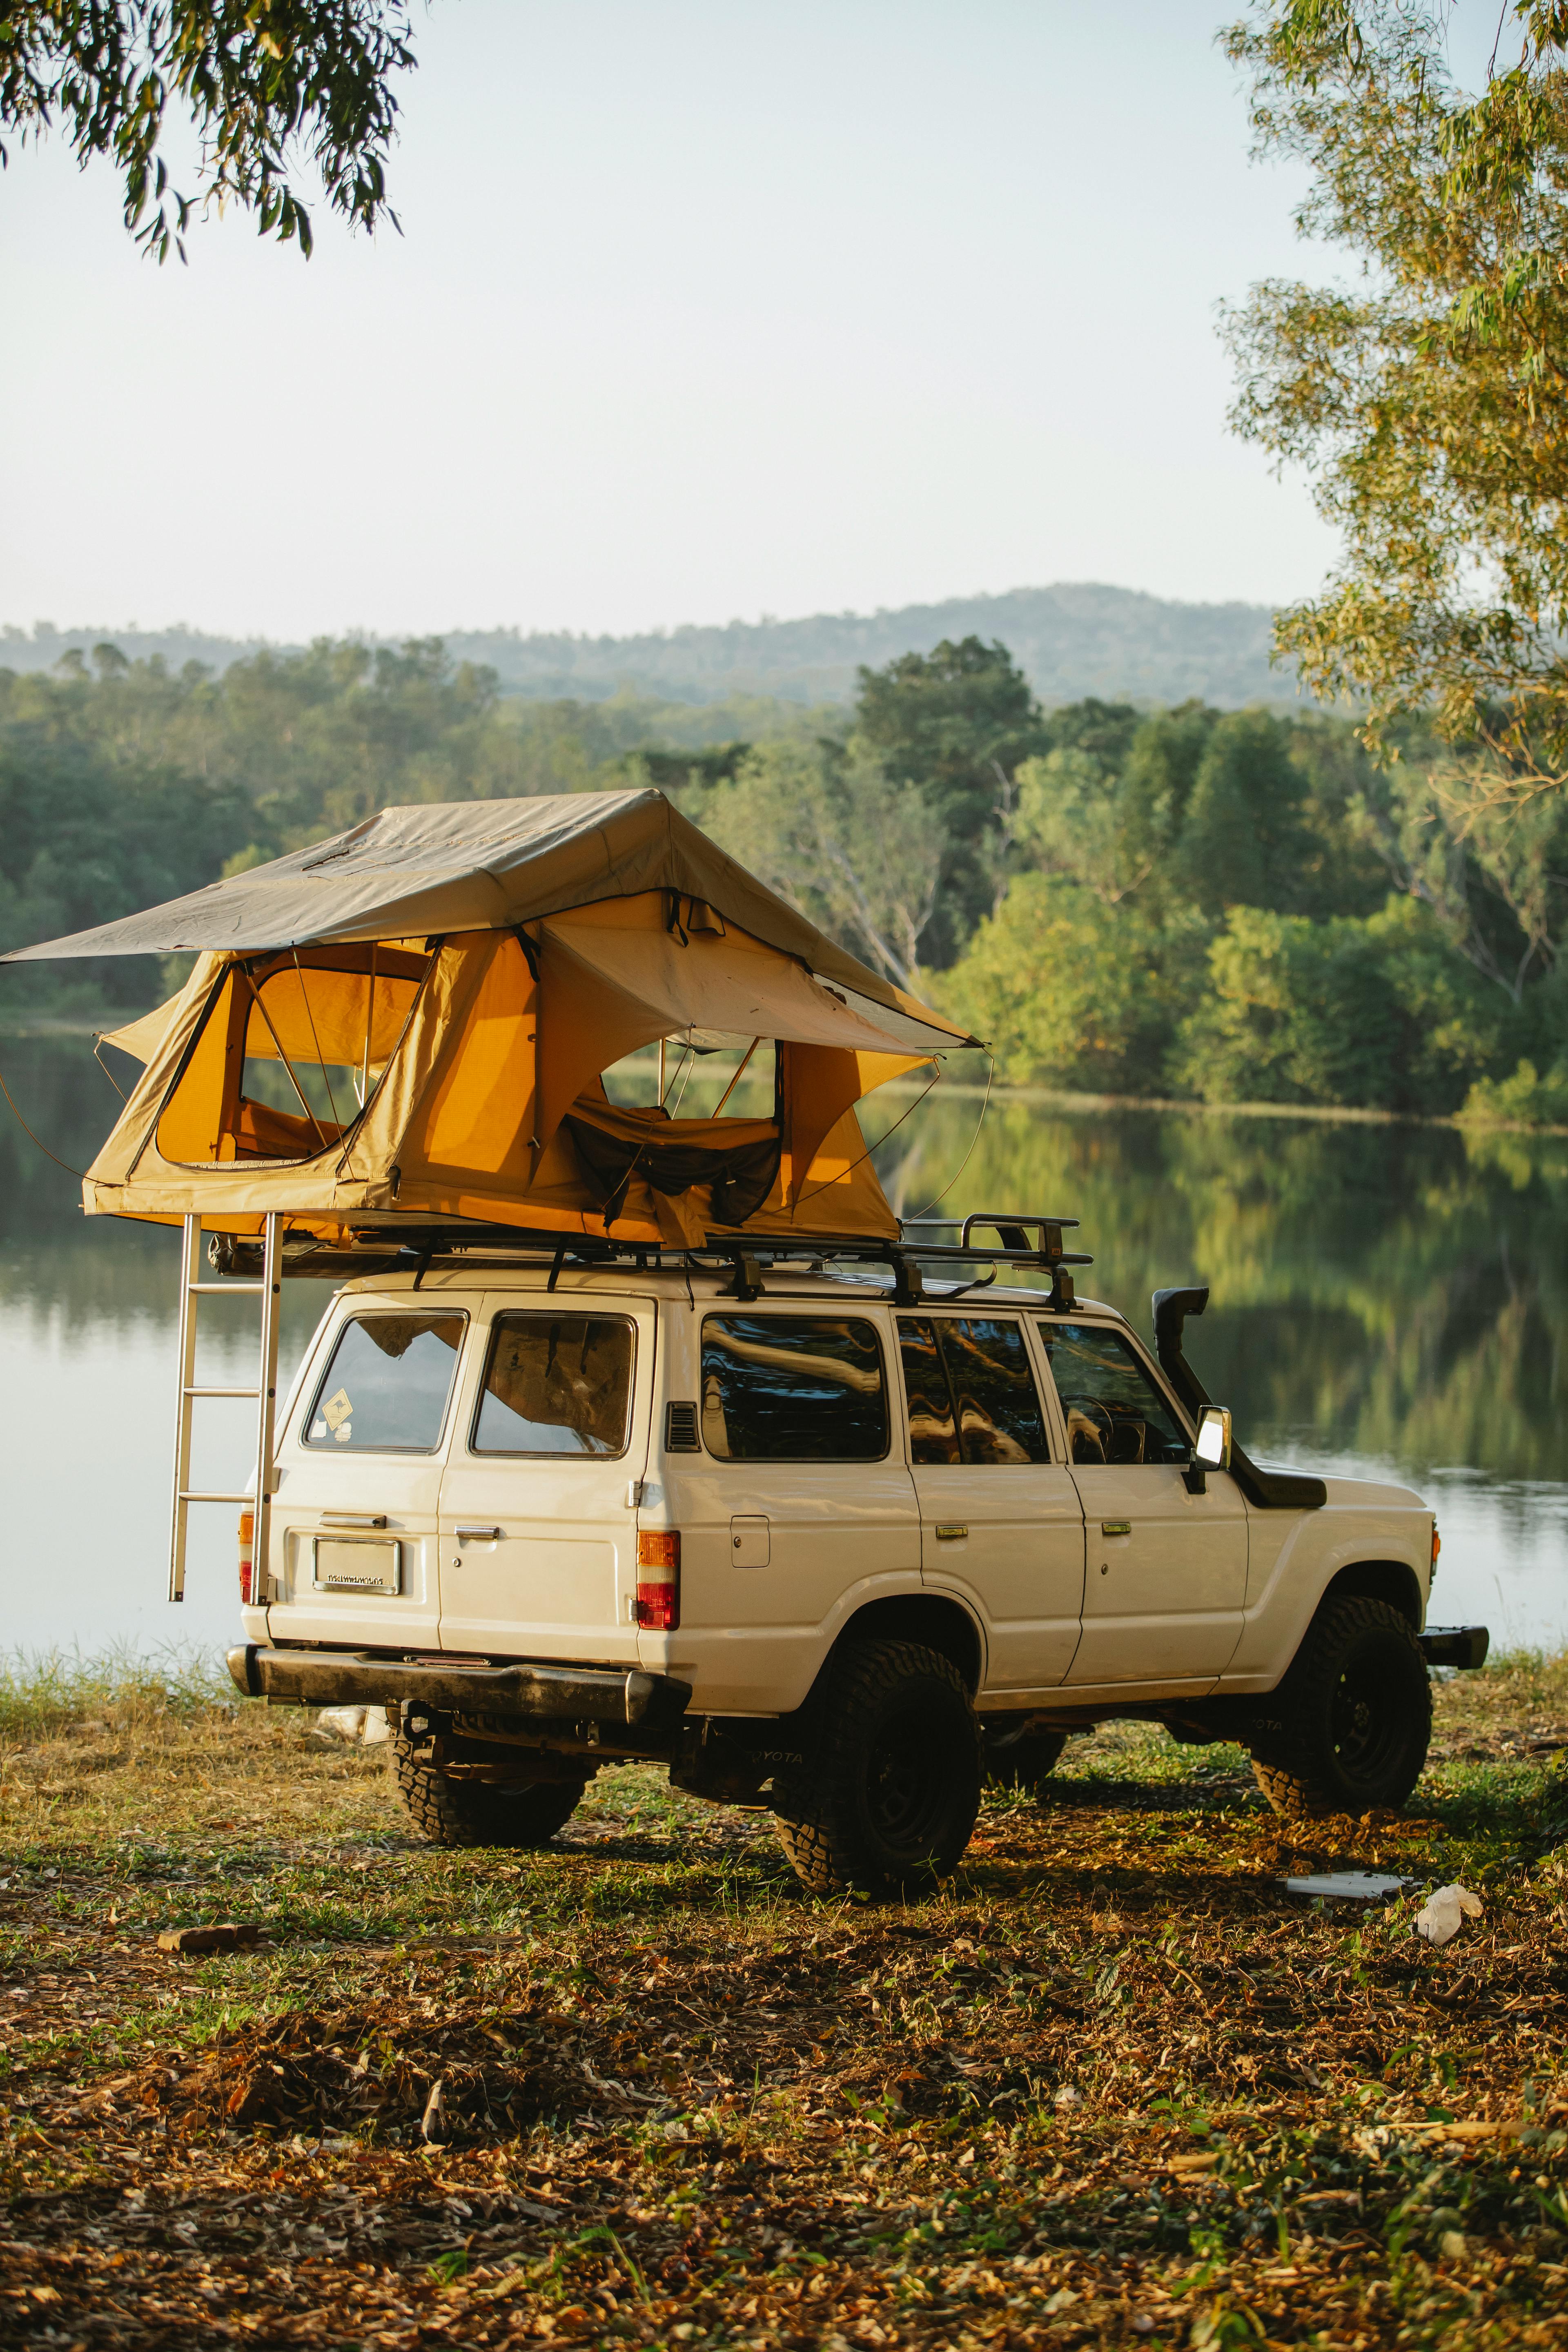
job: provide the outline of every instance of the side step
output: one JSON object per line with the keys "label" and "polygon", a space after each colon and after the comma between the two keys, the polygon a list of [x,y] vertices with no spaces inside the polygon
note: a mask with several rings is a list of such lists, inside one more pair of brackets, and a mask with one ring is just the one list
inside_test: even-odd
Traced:
{"label": "side step", "polygon": [[1489,1630],[1485,1625],[1453,1627],[1429,1627],[1418,1636],[1419,1645],[1428,1664],[1447,1666],[1466,1670],[1473,1670],[1484,1665],[1489,1649]]}

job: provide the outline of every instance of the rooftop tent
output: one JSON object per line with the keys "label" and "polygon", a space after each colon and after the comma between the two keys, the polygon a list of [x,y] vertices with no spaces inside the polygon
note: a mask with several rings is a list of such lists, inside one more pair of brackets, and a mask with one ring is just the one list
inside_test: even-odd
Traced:
{"label": "rooftop tent", "polygon": [[[86,1210],[168,1220],[198,1211],[210,1226],[247,1234],[271,1211],[326,1240],[368,1223],[457,1219],[657,1242],[699,1244],[710,1232],[895,1236],[898,1227],[872,1171],[853,1106],[868,1090],[972,1039],[859,963],[721,852],[655,791],[387,810],[346,835],[122,921],[19,952],[22,958],[201,950],[186,988],[164,1008],[110,1037],[146,1066],[83,1187]],[[638,1046],[668,1038],[774,1045],[772,1116],[671,1118],[661,1106],[612,1104],[602,1074]]]}

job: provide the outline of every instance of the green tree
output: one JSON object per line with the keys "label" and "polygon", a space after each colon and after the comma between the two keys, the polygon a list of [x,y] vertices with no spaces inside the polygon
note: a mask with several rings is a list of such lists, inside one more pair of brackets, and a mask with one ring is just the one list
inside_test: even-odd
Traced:
{"label": "green tree", "polygon": [[1306,817],[1307,779],[1294,759],[1290,725],[1258,709],[1219,717],[1214,724],[1173,835],[1172,887],[1211,919],[1235,904],[1294,911],[1299,907],[1316,846]]}
{"label": "green tree", "polygon": [[1058,1087],[1118,1094],[1148,1094],[1162,1091],[1164,1061],[1187,996],[1201,974],[1204,937],[1201,928],[1178,917],[1157,928],[1131,908],[1115,906],[1064,876],[1031,872],[1016,877],[997,913],[981,922],[961,962],[942,980],[942,1004],[994,1047],[1003,1075],[1015,1081],[1035,1080]]}
{"label": "green tree", "polygon": [[1240,382],[1234,420],[1243,435],[1311,473],[1319,509],[1343,535],[1345,556],[1321,595],[1279,614],[1276,637],[1319,694],[1364,696],[1373,740],[1400,715],[1434,708],[1448,737],[1479,734],[1500,758],[1470,776],[1471,788],[1496,795],[1560,784],[1568,762],[1568,5],[1525,0],[1504,11],[1484,89],[1474,95],[1457,88],[1446,62],[1447,8],[1415,0],[1274,0],[1229,30],[1228,53],[1252,75],[1252,116],[1258,149],[1300,158],[1310,178],[1297,220],[1303,233],[1342,247],[1358,267],[1351,287],[1267,280],[1227,322]]}
{"label": "green tree", "polygon": [[[122,174],[124,219],[142,247],[162,260],[179,250],[196,205],[235,203],[255,215],[260,230],[311,249],[311,220],[296,190],[300,162],[314,168],[330,208],[359,228],[396,220],[387,203],[384,168],[398,111],[391,79],[415,61],[405,0],[8,0],[0,13],[0,128],[28,139],[58,125],[79,162],[106,157]],[[161,150],[171,112],[191,120],[200,151],[190,194],[174,190]]]}
{"label": "green tree", "polygon": [[705,794],[693,813],[723,847],[823,929],[898,984],[916,992],[922,986],[920,950],[941,881],[946,841],[939,816],[912,787],[891,782],[861,738],[845,747],[820,740],[778,741],[755,747],[740,761],[734,779]]}
{"label": "green tree", "polygon": [[1002,645],[970,636],[956,644],[943,640],[930,655],[906,654],[879,670],[860,668],[855,730],[889,778],[916,786],[948,836],[941,903],[934,910],[922,946],[922,960],[938,968],[951,962],[975,923],[996,905],[1005,887],[1019,762],[1051,742],[1027,680]]}
{"label": "green tree", "polygon": [[1325,922],[1251,907],[1234,907],[1208,950],[1208,987],[1183,1023],[1170,1066],[1176,1086],[1214,1102],[1253,1100],[1437,1113],[1452,1112],[1500,1051],[1505,1008],[1452,951],[1430,912],[1409,899],[1393,898],[1383,914],[1363,920],[1344,917]]}

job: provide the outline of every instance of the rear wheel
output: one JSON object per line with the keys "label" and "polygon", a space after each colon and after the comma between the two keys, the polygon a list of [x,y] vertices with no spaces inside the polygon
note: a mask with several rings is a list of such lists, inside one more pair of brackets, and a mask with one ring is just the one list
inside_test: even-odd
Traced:
{"label": "rear wheel", "polygon": [[399,1796],[415,1827],[432,1843],[451,1847],[533,1848],[546,1843],[566,1822],[585,1791],[586,1780],[525,1782],[506,1786],[453,1778],[399,1734],[393,1740],[393,1768]]}
{"label": "rear wheel", "polygon": [[1426,1666],[1409,1622],[1392,1604],[1355,1595],[1321,1607],[1279,1687],[1258,1706],[1247,1739],[1257,1780],[1276,1811],[1286,1815],[1356,1814],[1403,1805],[1415,1787],[1426,1760],[1431,1729],[1431,1696]]}
{"label": "rear wheel", "polygon": [[880,1641],[850,1645],[829,1661],[808,1710],[808,1759],[776,1788],[773,1801],[784,1850],[803,1885],[814,1893],[857,1891],[875,1895],[926,1892],[955,1868],[973,1833],[982,1784],[979,1728],[963,1679],[949,1659],[915,1643]]}

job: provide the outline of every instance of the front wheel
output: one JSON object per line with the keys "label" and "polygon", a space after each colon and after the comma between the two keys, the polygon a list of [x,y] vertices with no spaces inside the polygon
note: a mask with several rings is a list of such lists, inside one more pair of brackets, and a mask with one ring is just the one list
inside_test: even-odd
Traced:
{"label": "front wheel", "polygon": [[1285,1815],[1363,1814],[1372,1810],[1402,1806],[1412,1793],[1424,1768],[1431,1734],[1431,1695],[1426,1667],[1410,1623],[1393,1605],[1356,1595],[1326,1603],[1317,1614],[1278,1691],[1258,1703],[1247,1739],[1258,1784],[1276,1811]]}
{"label": "front wheel", "polygon": [[509,1787],[453,1778],[428,1759],[428,1755],[397,1734],[392,1742],[394,1776],[400,1799],[413,1824],[426,1840],[439,1846],[525,1848],[542,1846],[562,1828],[584,1794],[586,1780],[523,1782]]}
{"label": "front wheel", "polygon": [[982,1774],[979,1727],[964,1681],[947,1657],[913,1642],[875,1641],[847,1646],[828,1663],[808,1709],[807,1759],[776,1787],[773,1801],[782,1843],[797,1875],[809,1891],[823,1894],[852,1890],[873,1895],[926,1893],[957,1866],[972,1835],[979,1804]]}

